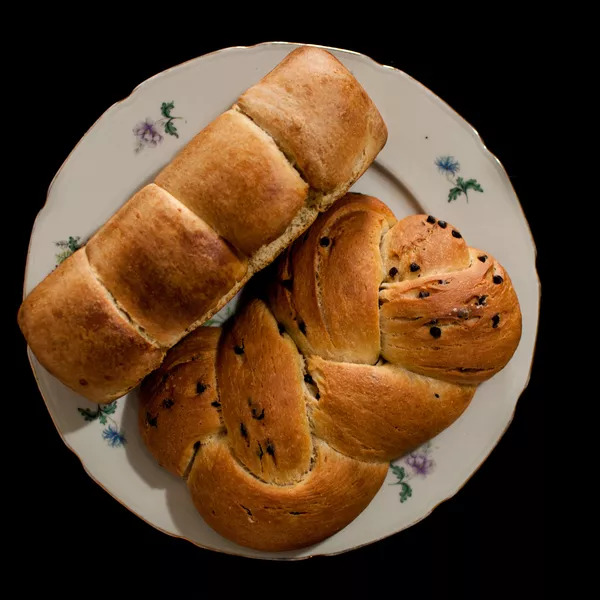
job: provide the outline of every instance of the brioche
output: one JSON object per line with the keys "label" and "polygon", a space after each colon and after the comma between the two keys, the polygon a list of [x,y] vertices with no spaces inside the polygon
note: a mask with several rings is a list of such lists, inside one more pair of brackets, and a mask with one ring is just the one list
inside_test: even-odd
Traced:
{"label": "brioche", "polygon": [[[333,55],[319,48],[302,47],[294,51],[235,104],[194,137],[157,176],[154,182],[141,189],[102,227],[76,255],[69,258],[30,293],[20,307],[18,321],[30,347],[41,364],[70,388],[96,402],[108,402],[127,392],[160,363],[168,349],[225,305],[256,272],[267,265],[314,221],[317,215],[343,194],[372,162],[387,140],[386,127],[370,98],[350,73]],[[111,326],[99,334],[95,318],[102,319]]]}
{"label": "brioche", "polygon": [[290,550],[318,542],[340,530],[361,513],[381,487],[390,462],[424,443],[452,424],[468,407],[477,385],[502,369],[513,355],[521,335],[521,312],[510,278],[493,256],[469,247],[455,228],[428,215],[414,215],[398,222],[388,207],[373,197],[350,193],[317,219],[311,229],[279,258],[268,284],[267,300],[252,298],[225,328],[199,328],[170,350],[164,363],[141,384],[139,426],[145,445],[163,467],[186,479],[195,506],[208,524],[235,543],[266,551]]}

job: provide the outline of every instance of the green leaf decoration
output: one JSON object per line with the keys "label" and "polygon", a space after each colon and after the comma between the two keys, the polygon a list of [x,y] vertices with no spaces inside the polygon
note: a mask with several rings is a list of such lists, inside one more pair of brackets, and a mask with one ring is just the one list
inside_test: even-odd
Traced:
{"label": "green leaf decoration", "polygon": [[100,409],[103,413],[107,415],[110,414],[114,414],[116,410],[117,406],[117,401],[114,401],[109,404],[101,406]]}
{"label": "green leaf decoration", "polygon": [[391,485],[401,484],[400,483],[402,482],[406,475],[404,468],[396,465],[391,464],[390,466],[392,471],[394,474],[398,479],[398,481]]}
{"label": "green leaf decoration", "polygon": [[90,409],[86,409],[78,408],[78,412],[82,415],[86,422],[87,421],[93,421],[97,419],[100,414],[100,411],[98,410],[95,412],[91,411]]}
{"label": "green leaf decoration", "polygon": [[451,202],[455,200],[463,193],[462,189],[458,187],[455,187],[450,189],[448,197],[448,202]]}
{"label": "green leaf decoration", "polygon": [[401,482],[401,486],[402,486],[400,493],[400,502],[403,503],[409,498],[412,496],[412,489],[407,483]]}
{"label": "green leaf decoration", "polygon": [[177,130],[172,120],[170,120],[165,123],[164,128],[165,126],[165,132],[170,135],[174,136],[178,138],[179,137],[177,131]]}
{"label": "green leaf decoration", "polygon": [[80,238],[79,236],[75,237],[69,236],[67,243],[67,246],[71,252],[75,252],[77,250],[81,247]]}
{"label": "green leaf decoration", "polygon": [[468,179],[464,184],[465,188],[464,189],[466,190],[471,189],[475,191],[482,192],[484,191],[480,184],[474,179]]}
{"label": "green leaf decoration", "polygon": [[174,108],[174,101],[172,101],[168,103],[164,102],[161,105],[161,115],[169,119],[172,118],[171,112]]}
{"label": "green leaf decoration", "polygon": [[107,419],[105,415],[100,411],[98,416],[100,424],[104,425],[107,423]]}

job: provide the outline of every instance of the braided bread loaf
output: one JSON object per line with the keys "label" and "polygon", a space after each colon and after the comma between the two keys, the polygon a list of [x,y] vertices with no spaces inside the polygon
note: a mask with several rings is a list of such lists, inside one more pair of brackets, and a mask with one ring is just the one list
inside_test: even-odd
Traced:
{"label": "braided bread loaf", "polygon": [[135,194],[82,248],[66,260],[31,292],[20,308],[17,321],[38,361],[62,382],[94,402],[108,402],[126,393],[162,362],[167,349],[218,311],[254,274],[269,263],[302,232],[366,170],[386,142],[387,130],[376,108],[352,74],[333,55],[319,48],[303,47],[291,52],[275,69],[239,98],[237,104],[199,132],[151,183]]}
{"label": "braided bread loaf", "polygon": [[142,383],[139,415],[142,438],[161,466],[186,479],[195,505],[209,525],[236,543],[267,551],[299,548],[326,538],[348,524],[366,507],[383,483],[389,462],[423,443],[450,425],[466,409],[478,384],[503,368],[517,348],[521,330],[521,312],[510,279],[493,257],[468,246],[458,231],[443,221],[419,214],[397,222],[388,207],[373,197],[348,193],[279,259],[267,303],[257,298],[247,304],[226,329],[199,328],[170,351],[163,365]]}

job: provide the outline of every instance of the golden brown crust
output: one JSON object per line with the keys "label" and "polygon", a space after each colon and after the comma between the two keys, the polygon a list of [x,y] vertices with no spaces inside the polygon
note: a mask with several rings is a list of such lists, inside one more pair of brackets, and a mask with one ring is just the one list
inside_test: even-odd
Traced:
{"label": "golden brown crust", "polygon": [[157,176],[156,183],[167,190],[242,252],[250,256],[260,248],[282,235],[295,215],[305,203],[309,188],[268,135],[238,111],[229,110],[216,119],[191,140],[175,158]]}
{"label": "golden brown crust", "polygon": [[317,190],[328,192],[355,180],[383,147],[387,138],[387,129],[377,109],[362,87],[348,70],[330,53],[322,49],[311,47],[301,47],[292,52],[257,84],[248,89],[237,101],[239,108],[274,138],[282,150],[297,166],[311,186]]}
{"label": "golden brown crust", "polygon": [[[475,249],[470,249],[471,265],[464,270],[445,272],[441,278],[436,275],[389,284],[380,292],[381,310],[382,356],[387,360],[419,373],[454,383],[477,384],[491,377],[505,366],[516,350],[521,334],[521,314],[515,291],[508,275],[493,257]],[[478,256],[486,256],[486,262],[479,261]],[[430,295],[421,298],[424,292]]]}
{"label": "golden brown crust", "polygon": [[463,237],[456,237],[456,230],[443,221],[440,222],[426,215],[412,215],[401,220],[384,235],[382,245],[382,252],[384,259],[384,269],[386,276],[385,282],[401,281],[408,279],[415,279],[432,275],[440,275],[446,272],[459,270],[469,267],[470,259],[468,247]]}
{"label": "golden brown crust", "polygon": [[[320,216],[313,228],[282,257],[270,295],[274,316],[261,300],[252,300],[236,317],[220,342],[215,368],[226,432],[217,436],[213,430],[198,439],[200,445],[187,479],[194,503],[207,522],[232,541],[265,551],[290,550],[322,540],[354,519],[374,495],[384,479],[388,462],[418,447],[451,425],[466,409],[479,383],[504,366],[517,346],[521,327],[518,303],[509,277],[492,257],[468,246],[457,231],[422,214],[397,222],[387,207],[373,197],[350,194],[328,213]],[[198,342],[193,337],[168,355],[165,364],[176,365],[199,353]]]}
{"label": "golden brown crust", "polygon": [[365,463],[339,454],[322,442],[317,441],[315,465],[303,480],[295,485],[285,486],[270,485],[257,479],[243,469],[233,457],[226,443],[220,441],[200,447],[188,479],[188,484],[195,506],[208,524],[221,534],[239,544],[262,550],[275,551],[295,549],[315,543],[339,531],[363,511],[379,489],[387,473],[388,463]]}
{"label": "golden brown crust", "polygon": [[380,349],[378,290],[383,277],[380,250],[381,236],[396,220],[388,207],[375,198],[360,194],[347,194],[332,210],[320,216],[303,240],[296,243],[280,263],[277,283],[272,287],[271,306],[276,317],[285,327],[304,355],[317,354],[327,359],[373,364],[378,360]]}
{"label": "golden brown crust", "polygon": [[330,445],[340,452],[361,460],[372,461],[390,461],[417,447],[435,436],[456,420],[467,407],[475,391],[474,386],[459,386],[415,374],[402,368],[389,364],[379,366],[363,365],[326,361],[319,357],[310,357],[307,362],[307,369],[318,387],[319,399],[311,402],[311,416],[317,436],[327,440]]}
{"label": "golden brown crust", "polygon": [[[167,348],[211,317],[231,299],[254,273],[265,267],[297,237],[366,170],[384,144],[387,134],[379,113],[350,73],[326,51],[311,49],[295,52],[278,74],[265,78],[264,90],[274,78],[289,91],[281,90],[281,116],[304,119],[301,128],[310,134],[289,137],[319,189],[310,189],[273,138],[236,106],[220,116],[193,139],[158,176],[155,182],[137,193],[90,242],[88,250],[93,269],[137,331],[153,343]],[[115,381],[111,399],[127,392],[139,369],[134,365],[131,374],[123,372],[121,386]],[[102,388],[95,390],[90,385],[77,391],[91,399],[105,398]],[[59,371],[51,366],[59,359],[46,354],[38,358],[56,375]],[[295,116],[287,113],[284,105],[291,99],[300,106]],[[39,328],[32,315],[24,315],[28,332]],[[70,381],[83,376],[69,371]],[[27,312],[30,304],[25,302],[21,312]],[[77,352],[76,346],[61,353]],[[320,142],[311,136],[325,136]],[[75,336],[65,336],[65,344]],[[343,92],[344,98],[334,97]]]}
{"label": "golden brown crust", "polygon": [[159,365],[164,355],[163,351],[146,340],[117,308],[94,275],[89,265],[85,249],[80,249],[68,258],[39,284],[27,297],[21,306],[18,316],[19,325],[33,352],[44,367],[70,388],[96,402],[109,402],[119,397],[138,384],[145,375]]}
{"label": "golden brown crust", "polygon": [[226,293],[247,272],[247,261],[242,258],[204,222],[160,187],[150,184],[138,192],[91,238],[86,247],[90,262],[102,282],[120,305],[150,336],[163,346],[169,347],[175,344],[189,327],[202,316],[218,297]]}
{"label": "golden brown crust", "polygon": [[263,301],[254,300],[245,308],[225,335],[220,348],[217,368],[220,391],[223,397],[223,417],[229,433],[229,442],[234,454],[256,477],[269,482],[284,484],[297,480],[309,469],[312,452],[312,441],[306,411],[302,358],[289,336],[280,334],[277,323]]}
{"label": "golden brown crust", "polygon": [[221,332],[220,328],[200,327],[171,350],[160,368],[145,379],[140,389],[139,427],[143,441],[159,463],[175,475],[183,476],[190,464],[198,444],[208,436],[216,434],[223,430],[219,414],[220,406],[215,367],[218,343]]}

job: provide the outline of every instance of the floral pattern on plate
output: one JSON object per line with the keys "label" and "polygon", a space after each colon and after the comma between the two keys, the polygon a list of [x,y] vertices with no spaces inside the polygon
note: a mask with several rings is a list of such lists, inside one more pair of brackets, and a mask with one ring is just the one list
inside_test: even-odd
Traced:
{"label": "floral pattern on plate", "polygon": [[432,448],[432,443],[430,441],[408,454],[401,459],[405,466],[390,463],[390,468],[397,481],[388,485],[400,485],[399,498],[401,503],[403,503],[412,496],[412,486],[407,482],[416,476],[425,477],[431,473],[435,466],[435,461],[431,458]]}
{"label": "floral pattern on plate", "polygon": [[156,121],[148,117],[143,121],[139,122],[133,129],[137,144],[134,151],[138,153],[145,148],[155,148],[163,141],[164,137],[159,130],[163,129],[165,134],[179,138],[178,130],[175,125],[174,121],[183,117],[174,116],[170,113],[175,107],[174,101],[162,103],[160,109],[162,117]]}
{"label": "floral pattern on plate", "polygon": [[460,169],[460,163],[452,155],[446,155],[437,157],[434,164],[437,166],[439,171],[444,174],[453,186],[448,193],[448,203],[457,200],[460,195],[464,194],[468,204],[468,191],[471,190],[483,193],[483,189],[476,179],[470,179],[464,180],[461,176],[455,177]]}
{"label": "floral pattern on plate", "polygon": [[112,447],[120,447],[125,445],[127,441],[124,432],[110,415],[114,415],[117,408],[117,402],[116,400],[108,404],[98,404],[96,410],[85,408],[76,408],[86,422],[90,422],[98,420],[99,423],[107,426],[102,432],[103,439],[107,441],[108,445]]}

